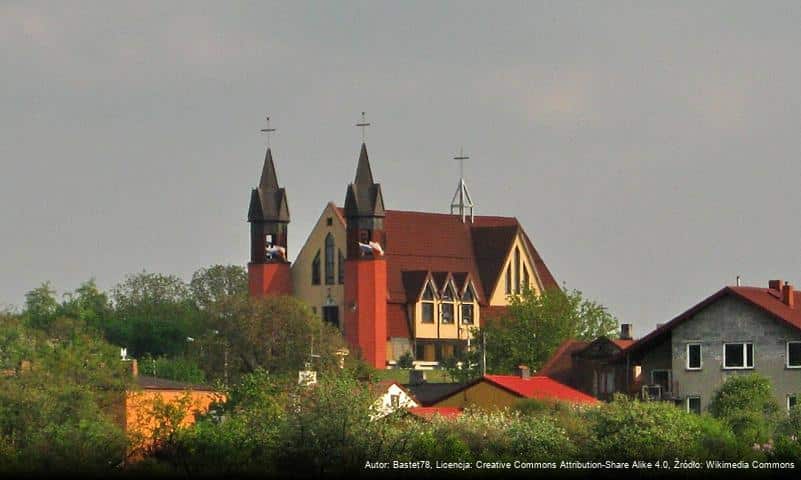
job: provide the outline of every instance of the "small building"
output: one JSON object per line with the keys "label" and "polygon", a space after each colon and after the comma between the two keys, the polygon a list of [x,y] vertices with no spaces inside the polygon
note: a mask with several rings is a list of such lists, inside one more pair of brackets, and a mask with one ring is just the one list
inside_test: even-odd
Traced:
{"label": "small building", "polygon": [[[628,373],[627,380],[628,390],[637,389],[641,398],[673,401],[690,411],[698,412],[706,410],[715,392],[731,376],[756,372],[770,378],[778,403],[788,408],[795,405],[801,392],[801,292],[795,291],[793,286],[780,280],[770,280],[768,288],[744,286],[726,286],[632,344],[618,355],[617,359]],[[636,371],[638,367],[642,370],[639,376]]]}
{"label": "small building", "polygon": [[401,409],[409,409],[420,406],[419,402],[415,399],[414,395],[410,392],[402,385],[396,381],[390,380],[385,380],[371,385],[371,390],[377,398],[374,407],[375,413],[372,418],[374,419],[381,418],[394,412]]}
{"label": "small building", "polygon": [[527,367],[521,367],[519,375],[486,375],[465,385],[436,402],[434,407],[455,407],[459,408],[476,407],[488,410],[500,409],[515,406],[521,399],[530,399],[567,402],[573,404],[591,405],[599,402],[597,399],[543,375],[537,375],[531,376]]}

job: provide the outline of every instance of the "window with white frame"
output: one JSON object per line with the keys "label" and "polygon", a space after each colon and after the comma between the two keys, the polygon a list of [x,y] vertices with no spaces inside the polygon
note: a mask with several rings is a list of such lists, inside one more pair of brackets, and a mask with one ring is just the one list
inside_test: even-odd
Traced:
{"label": "window with white frame", "polygon": [[473,324],[474,320],[474,298],[472,288],[469,284],[462,296],[461,310],[462,324]]}
{"label": "window with white frame", "polygon": [[700,370],[702,367],[702,348],[700,343],[688,343],[686,350],[687,359],[686,368],[689,370]]}
{"label": "window with white frame", "polygon": [[690,413],[694,413],[699,414],[701,413],[701,396],[688,396],[686,399],[686,411]]}
{"label": "window with white frame", "polygon": [[789,411],[794,408],[797,404],[797,394],[788,394],[786,398],[787,398],[786,405],[787,403],[787,410]]}
{"label": "window with white frame", "polygon": [[455,297],[452,283],[448,283],[441,296],[441,323],[446,324],[454,323]]}
{"label": "window with white frame", "polygon": [[801,341],[788,341],[786,345],[786,356],[787,362],[786,366],[789,368],[801,368]]}
{"label": "window with white frame", "polygon": [[749,369],[754,367],[753,350],[753,343],[749,342],[740,342],[736,343],[725,343],[723,347],[723,368],[728,369]]}
{"label": "window with white frame", "polygon": [[434,323],[434,311],[435,313],[434,304],[434,293],[432,287],[429,282],[426,286],[422,296],[421,307],[421,323]]}

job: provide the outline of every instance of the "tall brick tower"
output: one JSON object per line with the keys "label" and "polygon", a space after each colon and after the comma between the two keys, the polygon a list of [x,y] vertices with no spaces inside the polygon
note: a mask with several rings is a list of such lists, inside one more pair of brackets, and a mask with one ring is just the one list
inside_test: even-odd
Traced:
{"label": "tall brick tower", "polygon": [[292,295],[292,283],[290,265],[287,259],[287,229],[290,218],[285,189],[279,187],[271,151],[268,147],[266,154],[259,185],[252,190],[248,214],[251,232],[251,257],[248,265],[249,291],[251,296]]}
{"label": "tall brick tower", "polygon": [[386,368],[387,330],[387,267],[382,248],[385,242],[384,227],[384,205],[380,185],[374,182],[367,152],[366,145],[362,143],[355,179],[347,188],[344,211],[347,222],[347,257],[345,261],[345,309],[344,334],[351,348],[359,349],[365,361],[377,368]]}

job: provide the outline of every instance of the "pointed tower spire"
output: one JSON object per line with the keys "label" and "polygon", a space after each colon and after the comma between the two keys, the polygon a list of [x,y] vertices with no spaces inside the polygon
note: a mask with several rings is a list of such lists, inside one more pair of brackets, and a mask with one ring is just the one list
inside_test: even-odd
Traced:
{"label": "pointed tower spire", "polygon": [[465,155],[462,148],[460,148],[460,153],[453,158],[460,162],[460,177],[458,186],[450,205],[451,214],[458,214],[460,216],[463,224],[466,220],[468,210],[471,223],[474,221],[474,205],[464,180],[464,160],[471,158]]}
{"label": "pointed tower spire", "polygon": [[276,170],[272,156],[271,148],[268,148],[266,152],[263,168],[258,188],[265,191],[275,191],[279,189]]}
{"label": "pointed tower spire", "polygon": [[365,142],[362,143],[354,183],[360,185],[372,185],[374,182]]}

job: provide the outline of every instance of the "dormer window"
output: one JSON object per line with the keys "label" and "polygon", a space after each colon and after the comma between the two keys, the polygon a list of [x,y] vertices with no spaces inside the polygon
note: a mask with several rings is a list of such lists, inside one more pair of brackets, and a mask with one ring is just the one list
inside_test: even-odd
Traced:
{"label": "dormer window", "polygon": [[474,298],[472,287],[468,286],[464,293],[462,297],[461,314],[462,312],[462,324],[473,324],[474,320]]}
{"label": "dormer window", "polygon": [[434,293],[430,283],[427,283],[422,295],[421,304],[421,323],[434,323]]}
{"label": "dormer window", "polygon": [[441,313],[441,323],[446,324],[454,323],[454,313],[455,307],[454,303],[455,295],[452,284],[449,282],[442,294]]}

